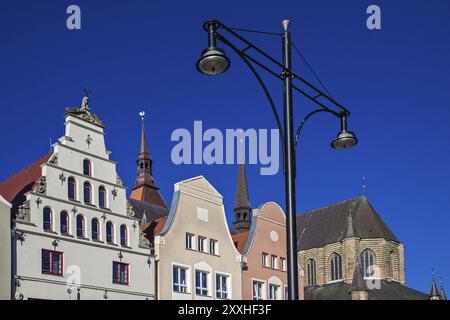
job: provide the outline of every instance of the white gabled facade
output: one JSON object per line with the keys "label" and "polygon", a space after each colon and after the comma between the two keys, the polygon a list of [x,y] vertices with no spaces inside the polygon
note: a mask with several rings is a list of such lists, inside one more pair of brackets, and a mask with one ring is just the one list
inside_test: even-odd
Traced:
{"label": "white gabled facade", "polygon": [[[139,222],[133,215],[127,201],[126,190],[117,174],[116,163],[109,159],[109,153],[105,145],[103,123],[89,109],[88,98],[84,97],[81,108],[67,109],[65,116],[65,134],[53,147],[53,153],[48,162],[42,164],[42,176],[26,196],[26,202],[20,208],[17,216],[13,249],[13,277],[15,277],[15,299],[21,299],[137,299],[154,299],[155,265],[151,250],[140,234]],[[86,160],[90,165],[90,173],[84,171]],[[74,192],[69,191],[69,187],[74,180],[75,182]],[[90,191],[85,187],[85,183],[90,184]],[[86,198],[85,193],[90,193],[90,200]],[[98,231],[95,230],[94,225],[98,225]],[[107,225],[112,227],[107,230]]]}

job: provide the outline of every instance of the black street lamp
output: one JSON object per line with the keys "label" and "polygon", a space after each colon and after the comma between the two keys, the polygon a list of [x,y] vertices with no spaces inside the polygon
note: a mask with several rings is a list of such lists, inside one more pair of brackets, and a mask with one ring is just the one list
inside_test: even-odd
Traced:
{"label": "black street lamp", "polygon": [[[341,130],[337,137],[332,143],[332,147],[339,150],[350,148],[357,144],[358,140],[352,132],[347,130],[347,120],[350,112],[343,106],[301,77],[292,71],[291,62],[291,35],[289,31],[289,19],[282,22],[283,30],[282,34],[269,33],[282,37],[283,64],[260,49],[235,31],[242,31],[259,32],[250,30],[230,28],[216,20],[209,20],[204,23],[204,28],[208,35],[208,48],[203,51],[197,63],[197,69],[202,73],[208,75],[217,75],[223,73],[229,68],[231,63],[224,50],[217,47],[217,39],[236,52],[249,68],[257,79],[270,103],[278,127],[283,148],[283,153],[286,195],[287,241],[288,285],[288,294],[289,300],[298,300],[298,271],[295,189],[295,154],[301,130],[308,119],[317,113],[326,112],[334,115],[341,120]],[[284,102],[284,130],[281,124],[280,118],[270,93],[255,67],[255,65],[279,79],[283,82]],[[320,108],[309,113],[303,120],[297,130],[295,138],[293,128],[293,102],[292,95],[293,89],[317,104]],[[242,50],[225,37],[225,33],[232,36],[245,45]],[[260,62],[248,52],[255,51],[255,52],[266,59],[266,64]],[[292,80],[298,80],[299,84],[294,85]],[[338,111],[331,109],[336,107]]]}

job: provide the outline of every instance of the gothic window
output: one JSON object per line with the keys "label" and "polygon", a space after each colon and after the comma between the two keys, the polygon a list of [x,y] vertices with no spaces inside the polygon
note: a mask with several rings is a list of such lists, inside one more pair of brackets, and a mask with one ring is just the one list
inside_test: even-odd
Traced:
{"label": "gothic window", "polygon": [[333,253],[330,258],[331,278],[332,281],[341,280],[342,278],[342,259],[340,255],[336,253]]}
{"label": "gothic window", "polygon": [[48,207],[45,207],[43,210],[43,229],[46,231],[52,231],[53,223],[53,214],[52,210]]}
{"label": "gothic window", "polygon": [[100,186],[99,189],[99,207],[102,208],[106,208],[106,189],[102,186]]}
{"label": "gothic window", "polygon": [[85,236],[85,221],[83,216],[81,215],[77,215],[76,220],[76,227],[77,237],[84,238]]}
{"label": "gothic window", "polygon": [[369,249],[365,249],[361,254],[361,258],[360,256],[361,262],[361,270],[364,276],[365,277],[369,277],[374,275],[374,272],[373,267],[375,264],[375,256],[372,250]]}
{"label": "gothic window", "polygon": [[69,216],[67,212],[66,211],[62,211],[60,214],[60,230],[61,234],[69,234]]}
{"label": "gothic window", "polygon": [[125,225],[121,225],[120,230],[120,236],[121,246],[127,246],[128,244],[128,234],[127,227]]}
{"label": "gothic window", "polygon": [[76,200],[76,182],[74,178],[73,177],[69,177],[68,180],[68,199],[73,201]]}
{"label": "gothic window", "polygon": [[389,277],[392,278],[394,277],[394,260],[395,256],[394,251],[391,251],[390,254],[388,263],[389,273]]}
{"label": "gothic window", "polygon": [[90,183],[89,182],[85,182],[84,185],[84,202],[87,204],[91,204],[92,192],[92,188]]}
{"label": "gothic window", "polygon": [[93,240],[99,240],[100,236],[99,235],[99,223],[98,219],[94,218],[93,217],[91,224],[91,235]]}
{"label": "gothic window", "polygon": [[113,233],[114,235],[114,227],[111,221],[106,224],[106,241],[109,243],[113,243],[114,239]]}
{"label": "gothic window", "polygon": [[307,286],[315,286],[316,284],[316,265],[315,260],[311,259],[310,258],[307,262],[306,266],[307,272]]}
{"label": "gothic window", "polygon": [[83,162],[83,174],[87,176],[92,176],[92,166],[90,161],[86,159]]}

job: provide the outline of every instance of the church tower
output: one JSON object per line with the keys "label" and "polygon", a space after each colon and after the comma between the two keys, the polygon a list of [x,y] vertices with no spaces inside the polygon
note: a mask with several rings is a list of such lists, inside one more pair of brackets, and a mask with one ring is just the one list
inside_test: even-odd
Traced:
{"label": "church tower", "polygon": [[235,206],[234,210],[235,214],[235,219],[233,223],[233,233],[237,234],[245,231],[250,230],[251,224],[251,211],[247,183],[246,170],[244,161],[240,161],[239,167],[238,168],[237,187]]}
{"label": "church tower", "polygon": [[140,151],[136,160],[137,166],[137,178],[131,194],[131,199],[157,205],[164,208],[168,207],[162,198],[153,178],[153,161],[148,150],[147,138],[145,133],[144,120],[145,112],[140,113],[142,122],[141,129],[141,138]]}

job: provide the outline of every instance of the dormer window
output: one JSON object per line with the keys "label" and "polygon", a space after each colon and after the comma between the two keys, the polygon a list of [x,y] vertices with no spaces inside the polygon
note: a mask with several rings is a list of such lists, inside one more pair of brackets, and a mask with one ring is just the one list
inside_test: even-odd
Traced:
{"label": "dormer window", "polygon": [[86,158],[83,162],[83,174],[87,176],[92,176],[92,167],[91,162],[87,159]]}

